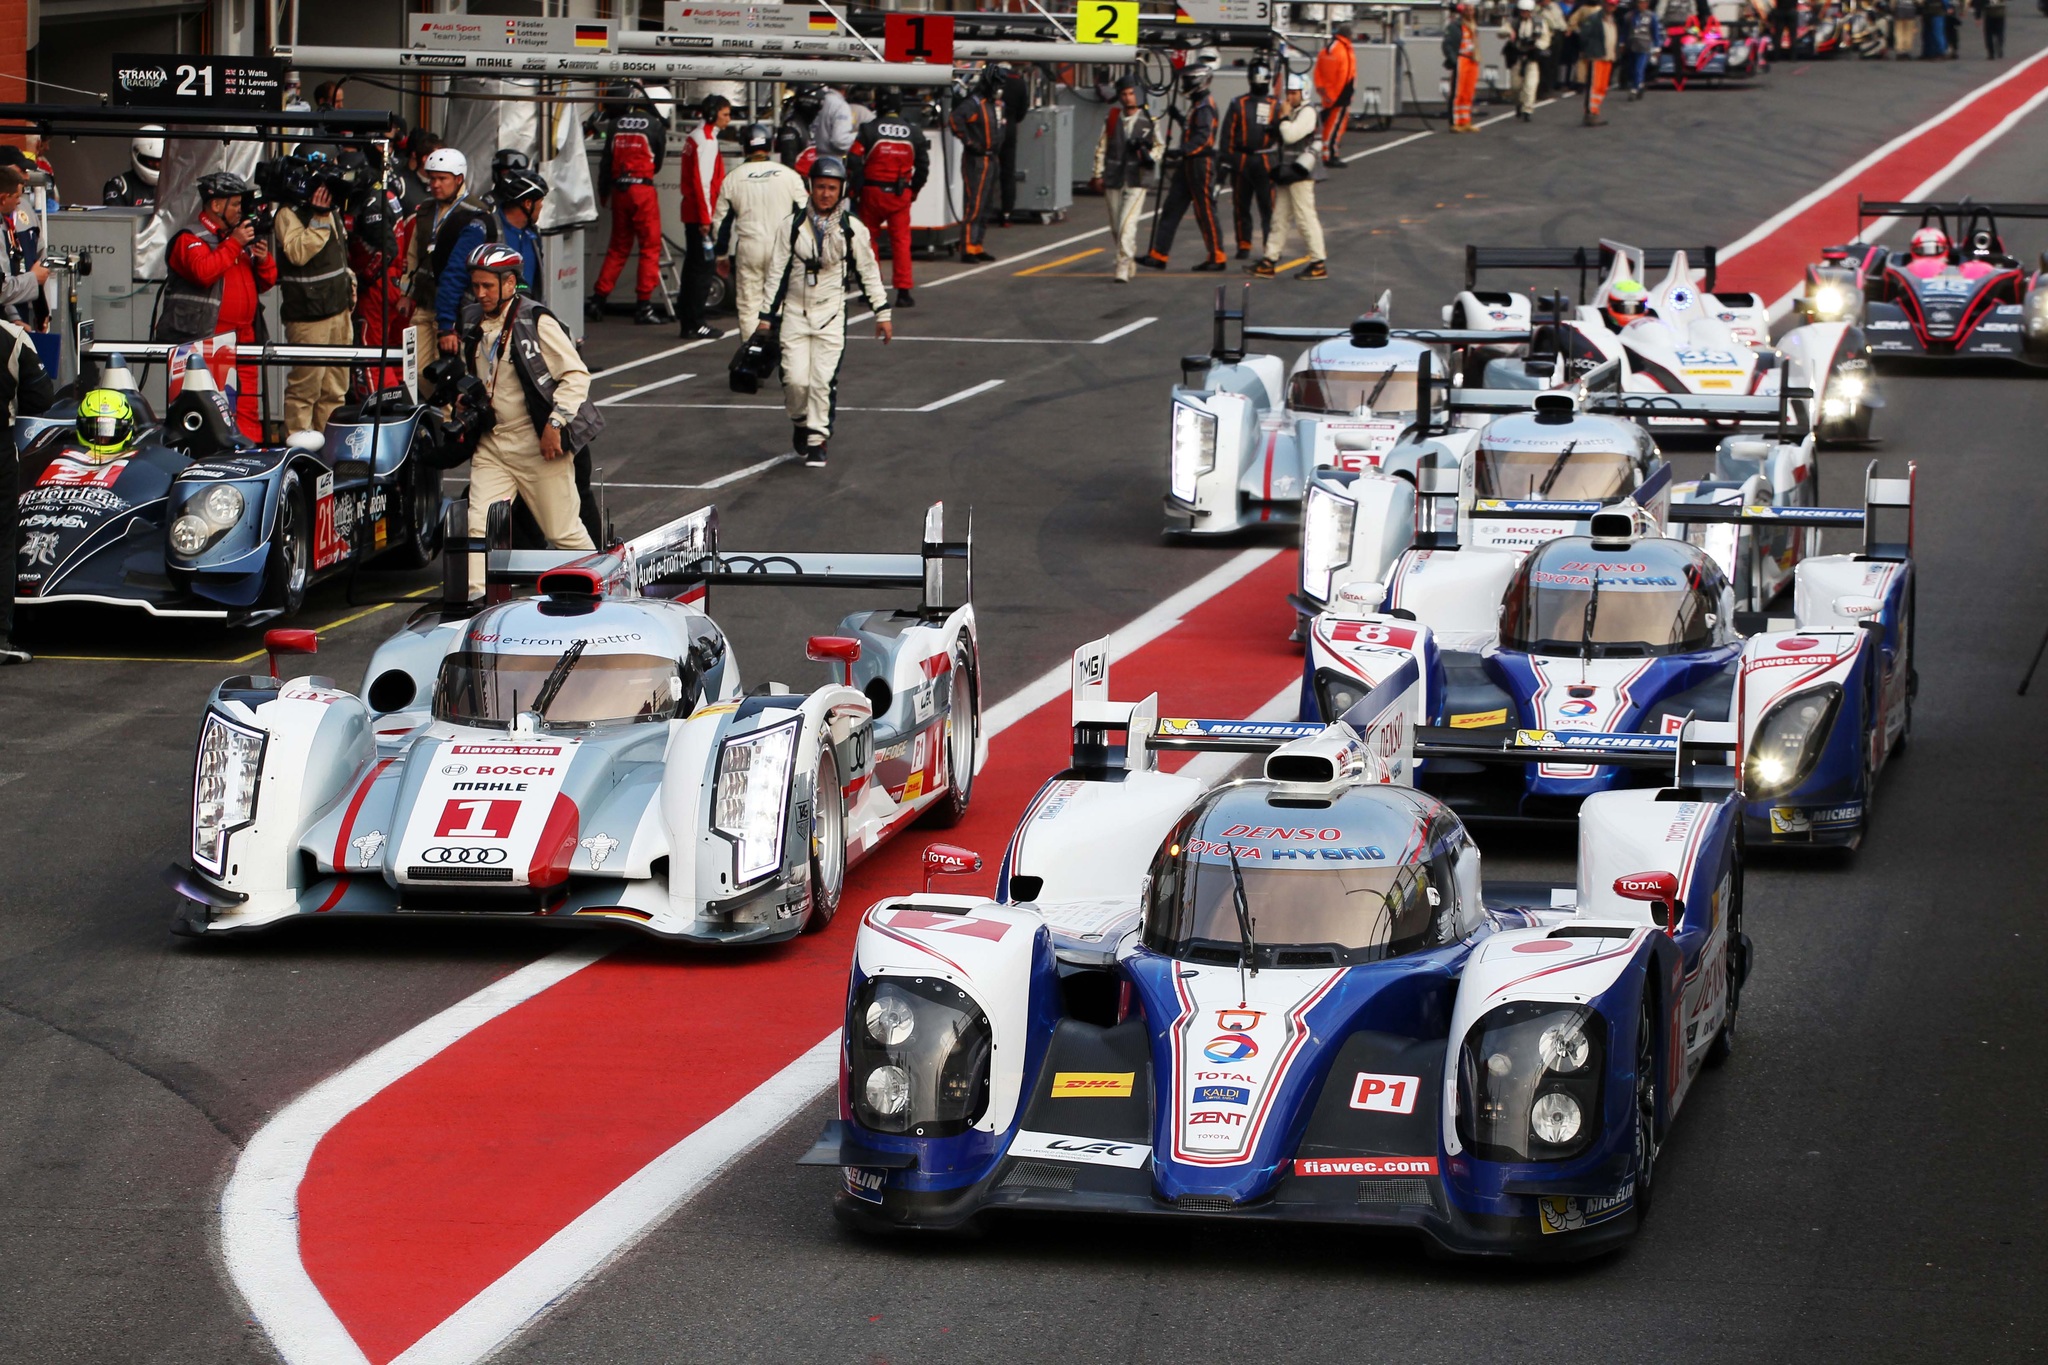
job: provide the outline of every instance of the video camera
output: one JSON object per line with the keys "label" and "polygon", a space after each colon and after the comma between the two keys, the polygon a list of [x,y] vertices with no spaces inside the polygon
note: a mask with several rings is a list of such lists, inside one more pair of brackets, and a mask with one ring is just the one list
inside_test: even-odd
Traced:
{"label": "video camera", "polygon": [[253,177],[255,189],[245,202],[245,216],[256,223],[259,234],[269,230],[277,206],[295,207],[309,203],[318,189],[326,188],[333,206],[340,210],[357,192],[375,180],[374,170],[368,159],[359,156],[345,159],[320,150],[267,159],[256,164]]}

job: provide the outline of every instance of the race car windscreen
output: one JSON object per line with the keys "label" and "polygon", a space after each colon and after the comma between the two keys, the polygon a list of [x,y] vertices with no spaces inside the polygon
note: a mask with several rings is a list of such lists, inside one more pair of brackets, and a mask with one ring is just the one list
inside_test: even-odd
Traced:
{"label": "race car windscreen", "polygon": [[1578,654],[1586,650],[1594,657],[1656,656],[1707,648],[1713,643],[1722,580],[1719,569],[1699,551],[1681,542],[1645,538],[1622,550],[1595,549],[1586,538],[1576,537],[1549,542],[1528,557],[1501,606],[1501,640],[1503,647],[1539,654]]}
{"label": "race car windscreen", "polygon": [[1416,371],[1396,366],[1378,369],[1338,369],[1309,366],[1295,373],[1289,383],[1289,407],[1297,412],[1347,415],[1366,409],[1378,413],[1406,413],[1415,411],[1417,394]]}
{"label": "race car windscreen", "polygon": [[[599,723],[668,721],[678,714],[681,702],[677,661],[652,654],[585,654],[573,661],[548,702],[542,720],[548,726],[585,726]],[[520,710],[533,710],[562,659],[560,654],[508,654],[465,651],[451,654],[443,661],[433,703],[435,719],[466,725],[506,727]]]}
{"label": "race car windscreen", "polygon": [[1603,500],[1619,496],[1632,486],[1631,455],[1615,450],[1592,449],[1572,441],[1554,449],[1509,449],[1481,440],[1476,459],[1475,492],[1480,497],[1508,499]]}
{"label": "race car windscreen", "polygon": [[[1441,945],[1450,891],[1434,885],[1435,865],[1376,848],[1346,850],[1380,858],[1267,865],[1271,848],[1250,840],[1236,845],[1256,951],[1253,965],[1263,967],[1355,965]],[[1222,843],[1193,838],[1163,859],[1152,880],[1145,913],[1144,942],[1151,950],[1176,958],[1235,964],[1242,945],[1231,867]]]}

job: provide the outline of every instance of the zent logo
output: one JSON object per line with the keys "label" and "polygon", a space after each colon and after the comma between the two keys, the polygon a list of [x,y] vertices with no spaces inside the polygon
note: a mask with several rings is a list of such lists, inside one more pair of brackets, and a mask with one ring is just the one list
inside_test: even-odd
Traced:
{"label": "zent logo", "polygon": [[510,837],[521,803],[516,800],[451,800],[446,803],[434,834],[438,838],[506,839]]}
{"label": "zent logo", "polygon": [[1204,1047],[1204,1054],[1210,1062],[1220,1064],[1228,1064],[1244,1061],[1256,1056],[1258,1049],[1256,1042],[1244,1033],[1233,1032],[1221,1034]]}
{"label": "zent logo", "polygon": [[1395,1114],[1407,1114],[1413,1111],[1419,1084],[1418,1077],[1365,1073],[1358,1073],[1349,1105],[1354,1109]]}

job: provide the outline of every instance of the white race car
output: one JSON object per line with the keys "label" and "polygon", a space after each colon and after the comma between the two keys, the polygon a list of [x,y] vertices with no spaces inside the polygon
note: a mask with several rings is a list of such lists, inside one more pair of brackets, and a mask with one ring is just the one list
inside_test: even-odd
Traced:
{"label": "white race car", "polygon": [[[1344,327],[1253,327],[1245,324],[1245,305],[1229,310],[1219,290],[1211,351],[1183,359],[1183,383],[1173,390],[1166,530],[1173,537],[1223,536],[1256,525],[1296,523],[1308,480],[1320,469],[1355,471],[1374,468],[1415,418],[1418,370],[1428,361],[1443,375],[1454,348],[1484,345],[1491,356],[1527,343],[1528,336],[1452,329],[1395,329],[1386,321],[1391,300],[1383,294],[1375,310]],[[1247,340],[1310,342],[1290,367],[1277,355],[1246,351]]]}
{"label": "white race car", "polygon": [[[985,747],[980,737],[978,656],[972,604],[942,606],[945,559],[968,559],[970,542],[944,539],[941,505],[932,506],[919,550],[903,554],[723,551],[714,509],[706,508],[604,553],[492,551],[491,583],[532,582],[537,596],[425,609],[374,654],[359,695],[320,677],[255,676],[230,678],[214,689],[202,722],[195,771],[190,862],[168,872],[182,899],[177,931],[206,935],[255,929],[299,916],[525,917],[572,925],[624,924],[661,937],[724,945],[772,942],[822,927],[836,911],[847,868],[921,814],[949,824],[964,812]],[[804,693],[773,683],[746,692],[725,636],[704,609],[711,586],[867,587],[920,593],[915,609],[858,612],[809,642],[808,655],[839,670],[832,682]],[[272,632],[273,652],[307,652],[312,632]],[[459,605],[466,555],[451,555]]]}
{"label": "white race car", "polygon": [[[1550,387],[1617,359],[1624,365],[1623,389],[1630,392],[1775,396],[1787,388],[1812,389],[1810,424],[1823,442],[1868,440],[1873,410],[1883,406],[1862,330],[1846,322],[1816,322],[1795,326],[1773,344],[1768,302],[1752,292],[1716,290],[1714,248],[1695,248],[1706,264],[1695,269],[1689,249],[1643,249],[1603,240],[1595,251],[1582,248],[1467,248],[1467,287],[1443,312],[1450,325],[1536,333],[1528,362],[1491,365],[1485,381],[1488,387]],[[1568,313],[1561,295],[1548,298],[1543,318],[1529,297],[1478,289],[1480,272],[1503,270],[1577,270],[1580,282],[1577,306]],[[1585,284],[1598,278],[1595,302],[1587,302]],[[1652,287],[1648,272],[1662,266],[1665,275]]]}

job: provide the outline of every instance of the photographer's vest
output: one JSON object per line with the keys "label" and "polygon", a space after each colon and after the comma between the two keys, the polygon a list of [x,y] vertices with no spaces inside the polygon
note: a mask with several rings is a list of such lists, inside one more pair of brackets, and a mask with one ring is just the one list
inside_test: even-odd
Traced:
{"label": "photographer's vest", "polygon": [[[497,241],[497,218],[468,199],[458,201],[442,219],[438,231],[433,229],[433,216],[440,203],[430,199],[415,211],[413,240],[421,258],[412,278],[409,294],[420,306],[431,309],[435,306],[438,281],[447,269],[457,241],[472,222],[483,221],[485,228],[485,242]],[[431,250],[425,245],[430,239]]]}
{"label": "photographer's vest", "polygon": [[338,208],[329,212],[330,225],[324,246],[303,265],[293,265],[281,251],[276,254],[282,290],[281,317],[286,322],[314,321],[349,312],[354,302],[354,293],[339,212]]}
{"label": "photographer's vest", "polygon": [[[160,298],[160,309],[153,340],[181,342],[214,336],[224,290],[224,277],[218,278],[209,286],[199,286],[173,269],[167,271],[167,279]],[[190,234],[211,250],[220,247],[222,238],[206,227],[203,221],[196,221],[171,238],[173,250],[179,237]]]}
{"label": "photographer's vest", "polygon": [[[536,435],[542,434],[555,407],[556,380],[548,368],[538,334],[539,319],[553,316],[548,309],[526,297],[515,297],[507,306],[510,311],[499,343],[507,352],[521,388]],[[587,399],[561,434],[565,451],[581,452],[601,433],[605,421],[592,400]],[[480,318],[477,325],[465,329],[462,343],[465,366],[471,374],[478,374],[477,353],[481,340]]]}

